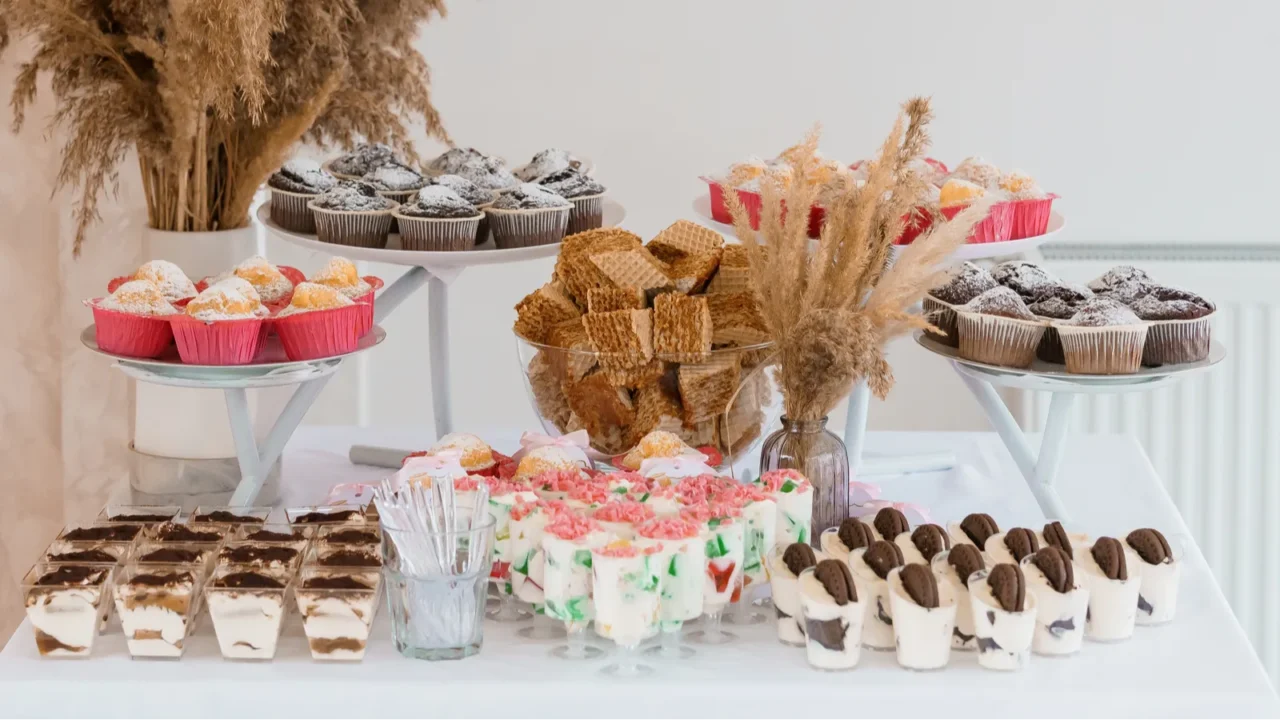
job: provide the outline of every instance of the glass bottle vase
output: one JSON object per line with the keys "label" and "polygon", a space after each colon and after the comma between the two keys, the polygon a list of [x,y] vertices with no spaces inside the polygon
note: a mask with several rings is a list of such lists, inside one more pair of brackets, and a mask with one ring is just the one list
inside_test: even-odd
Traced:
{"label": "glass bottle vase", "polygon": [[836,435],[826,429],[826,418],[808,421],[794,421],[784,415],[781,419],[782,427],[765,439],[761,451],[760,472],[782,469],[795,469],[809,479],[814,488],[810,543],[817,548],[822,530],[838,526],[849,514],[849,489],[850,475],[848,455],[843,441]]}

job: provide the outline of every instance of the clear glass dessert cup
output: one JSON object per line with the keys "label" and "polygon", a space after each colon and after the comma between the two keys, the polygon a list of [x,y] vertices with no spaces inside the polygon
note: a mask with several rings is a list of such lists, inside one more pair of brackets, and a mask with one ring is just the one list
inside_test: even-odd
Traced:
{"label": "clear glass dessert cup", "polygon": [[[245,566],[226,565],[216,569],[204,586],[204,601],[210,615],[223,659],[240,661],[260,661],[274,659],[282,627],[289,612],[288,594],[291,588],[293,573],[287,569],[272,570]],[[260,576],[270,581],[259,584],[233,584],[239,575]]]}
{"label": "clear glass dessert cup", "polygon": [[657,553],[649,554],[641,553],[631,556],[616,556],[593,551],[593,582],[596,607],[595,628],[598,634],[615,642],[617,649],[614,661],[600,670],[602,674],[622,678],[642,677],[653,673],[653,668],[639,662],[639,648],[644,639],[652,635],[657,626],[660,598],[662,559]]}
{"label": "clear glass dessert cup", "polygon": [[658,558],[659,567],[665,569],[661,578],[661,596],[658,612],[659,639],[657,644],[645,650],[645,654],[668,660],[688,659],[696,655],[696,650],[682,642],[682,632],[686,622],[699,618],[703,596],[703,578],[705,571],[705,544],[700,537],[688,539],[660,539],[639,536],[635,542],[642,547],[657,545],[663,548]]}
{"label": "clear glass dessert cup", "polygon": [[145,565],[131,564],[122,571],[114,588],[115,602],[131,657],[135,659],[143,658],[178,659],[185,653],[186,642],[200,614],[204,573],[200,567],[191,565]]}
{"label": "clear glass dessert cup", "polygon": [[[104,618],[104,606],[110,606],[114,569],[113,565],[99,565],[38,563],[31,568],[23,579],[22,590],[27,617],[33,629],[37,650],[42,657],[67,658],[81,658],[90,656]],[[58,569],[64,567],[85,568],[83,580],[58,580]]]}
{"label": "clear glass dessert cup", "polygon": [[742,592],[742,570],[744,546],[744,524],[738,519],[710,530],[707,535],[707,569],[704,587],[704,618],[701,628],[688,636],[691,642],[706,645],[722,645],[738,640],[736,635],[723,629],[722,622],[724,609]]}
{"label": "clear glass dessert cup", "polygon": [[313,659],[319,661],[359,661],[364,658],[371,629],[380,603],[381,573],[375,570],[357,570],[308,567],[302,570],[293,591],[298,611],[303,619],[303,627]]}
{"label": "clear glass dessert cup", "polygon": [[1171,562],[1153,565],[1139,559],[1137,566],[1141,581],[1138,597],[1138,610],[1136,618],[1136,626],[1158,626],[1174,621],[1183,562],[1189,548],[1194,547],[1193,542],[1189,536],[1184,534],[1175,534],[1166,537],[1172,557]]}
{"label": "clear glass dessert cup", "polygon": [[496,622],[507,623],[523,622],[533,617],[532,613],[520,605],[515,596],[511,571],[514,558],[512,545],[510,516],[512,505],[498,502],[489,499],[489,513],[495,520],[494,558],[490,579],[491,583],[496,587],[499,604],[497,608],[487,610],[485,614],[487,618]]}
{"label": "clear glass dessert cup", "polygon": [[[544,595],[546,614],[562,622],[566,633],[566,643],[551,649],[548,654],[564,660],[579,661],[600,657],[604,651],[587,643],[587,632],[595,615],[592,593],[593,560],[591,550],[592,543],[562,539],[548,534],[543,540],[543,549],[546,555]],[[607,537],[602,535],[598,543],[602,545]]]}
{"label": "clear glass dessert cup", "polygon": [[272,511],[271,506],[223,506],[201,505],[192,513],[190,521],[194,523],[202,523],[232,525],[261,525],[266,523]]}
{"label": "clear glass dessert cup", "polygon": [[[717,349],[701,356],[659,354],[647,357],[582,349],[582,345],[563,347],[533,342],[516,334],[517,352],[529,399],[546,434],[557,436],[583,428],[589,431],[594,460],[608,463],[632,449],[639,438],[651,430],[667,430],[677,433],[690,447],[712,446],[722,455],[726,469],[753,450],[763,438],[764,432],[781,414],[781,394],[768,369],[777,364],[777,352],[772,342]],[[655,427],[636,428],[618,418],[641,417],[617,397],[620,387],[634,388],[634,401],[655,409],[659,418]],[[686,397],[697,397],[697,408],[684,408]],[[573,412],[571,406],[588,410],[588,417]],[[691,426],[681,421],[689,416],[697,419]]]}

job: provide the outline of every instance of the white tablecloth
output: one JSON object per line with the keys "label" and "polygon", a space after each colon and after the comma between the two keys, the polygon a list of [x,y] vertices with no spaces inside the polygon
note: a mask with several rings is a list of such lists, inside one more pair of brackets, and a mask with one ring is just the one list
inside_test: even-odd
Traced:
{"label": "white tablecloth", "polygon": [[[24,622],[0,655],[0,715],[219,716],[451,715],[597,717],[612,716],[1098,716],[1278,716],[1280,706],[1262,668],[1197,549],[1189,547],[1176,622],[1161,628],[1139,628],[1132,641],[1113,645],[1086,644],[1079,656],[1066,659],[1034,658],[1026,672],[1003,674],[979,670],[972,653],[954,653],[946,671],[922,674],[899,670],[891,653],[866,652],[856,671],[832,675],[809,670],[801,650],[777,644],[770,624],[738,629],[740,643],[702,650],[691,661],[655,662],[658,672],[643,680],[616,681],[597,674],[604,661],[571,663],[547,657],[548,643],[518,642],[510,626],[487,623],[483,652],[462,662],[432,663],[403,659],[393,650],[386,616],[378,618],[368,657],[360,664],[312,663],[296,616],[286,628],[277,659],[267,664],[222,661],[207,620],[197,631],[181,661],[130,661],[120,630],[99,639],[93,657],[81,662],[38,658],[29,626]],[[969,468],[880,480],[886,498],[914,501],[931,508],[934,521],[946,521],[976,510],[989,511],[1003,526],[1043,524],[1043,518],[1006,452],[992,434],[872,433],[869,448],[889,452],[955,450]],[[1074,516],[1069,529],[1114,535],[1147,525],[1178,535],[1187,531],[1143,452],[1131,437],[1072,437],[1061,471],[1062,498]],[[384,443],[402,447],[423,447],[425,434],[413,429],[303,428],[285,454],[286,503],[316,502],[332,483],[377,479],[386,471],[348,465],[345,448],[354,443]],[[498,448],[511,450],[514,433],[496,439]]]}

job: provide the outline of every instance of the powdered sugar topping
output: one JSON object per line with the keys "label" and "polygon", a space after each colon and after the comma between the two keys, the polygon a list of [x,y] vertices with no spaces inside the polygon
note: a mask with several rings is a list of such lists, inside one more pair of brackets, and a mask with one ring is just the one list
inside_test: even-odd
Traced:
{"label": "powdered sugar topping", "polygon": [[194,283],[188,277],[176,264],[165,260],[151,260],[138,268],[133,275],[133,280],[148,280],[154,283],[167,300],[171,303],[187,298],[194,297],[197,293]]}
{"label": "powdered sugar topping", "polygon": [[268,183],[270,187],[291,192],[306,194],[319,194],[337,185],[337,179],[313,160],[302,158],[295,158],[284,163],[279,170],[270,177]]}
{"label": "powdered sugar topping", "polygon": [[452,173],[462,177],[480,187],[492,190],[503,190],[520,184],[520,180],[515,177],[505,166],[501,160],[496,158],[475,158],[468,161]]}
{"label": "powdered sugar topping", "polygon": [[565,169],[576,169],[582,164],[567,151],[559,149],[552,148],[536,153],[529,163],[517,169],[514,173],[516,177],[525,182],[531,182],[546,175]]}
{"label": "powdered sugar topping", "polygon": [[362,176],[361,181],[383,191],[410,191],[423,187],[426,183],[424,176],[405,166],[394,164],[388,164],[377,168]]}
{"label": "powdered sugar topping", "polygon": [[334,160],[329,164],[332,171],[340,174],[354,176],[361,176],[383,165],[400,162],[393,149],[384,143],[360,144],[352,151]]}
{"label": "powdered sugar topping", "polygon": [[434,159],[429,163],[428,168],[431,172],[441,174],[454,174],[470,161],[486,159],[485,154],[473,148],[467,147],[465,148],[452,148]]}
{"label": "powdered sugar topping", "polygon": [[345,181],[312,201],[313,206],[321,209],[352,212],[384,211],[393,209],[398,204],[388,198],[378,195],[376,189],[367,183]]}
{"label": "powdered sugar topping", "polygon": [[98,306],[105,309],[139,315],[172,315],[178,312],[165,298],[156,284],[148,280],[132,280],[122,284],[109,296],[99,301]]}
{"label": "powdered sugar topping", "polygon": [[1131,325],[1141,324],[1141,319],[1129,308],[1116,300],[1106,297],[1095,297],[1085,303],[1075,315],[1061,324],[1080,327],[1097,327]]}
{"label": "powdered sugar topping", "polygon": [[451,189],[441,185],[431,185],[419,190],[413,202],[401,206],[397,211],[403,215],[413,217],[438,218],[462,218],[475,217],[481,213],[478,209]]}
{"label": "powdered sugar topping", "polygon": [[449,188],[469,203],[476,206],[485,205],[493,202],[495,198],[493,191],[480,187],[468,180],[457,175],[447,174],[432,178],[428,181],[428,185],[437,185]]}
{"label": "powdered sugar topping", "polygon": [[566,198],[576,198],[597,195],[605,192],[605,187],[591,177],[571,168],[566,168],[540,178],[537,183]]}
{"label": "powdered sugar topping", "polygon": [[1151,277],[1143,270],[1131,265],[1122,265],[1114,267],[1088,283],[1088,287],[1096,292],[1110,289],[1120,285],[1132,283],[1148,283],[1152,281]]}
{"label": "powdered sugar topping", "polygon": [[1028,308],[1022,298],[1010,288],[998,286],[981,294],[962,307],[963,311],[988,315],[1027,320],[1034,320],[1035,316]]}
{"label": "powdered sugar topping", "polygon": [[999,284],[1010,288],[1025,298],[1033,298],[1041,288],[1057,283],[1057,278],[1041,267],[1032,263],[1024,261],[1010,261],[997,265],[991,272],[993,279]]}
{"label": "powdered sugar topping", "polygon": [[571,207],[572,203],[559,195],[542,186],[530,183],[524,183],[507,193],[499,197],[495,202],[493,208],[498,209],[551,209]]}
{"label": "powdered sugar topping", "polygon": [[983,268],[971,262],[966,261],[947,283],[932,290],[930,294],[937,299],[953,305],[960,305],[966,303],[986,291],[996,287],[997,283],[989,272]]}

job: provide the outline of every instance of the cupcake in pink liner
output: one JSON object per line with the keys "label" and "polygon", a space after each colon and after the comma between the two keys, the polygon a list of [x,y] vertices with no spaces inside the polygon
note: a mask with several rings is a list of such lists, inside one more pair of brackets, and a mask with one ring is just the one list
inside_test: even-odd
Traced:
{"label": "cupcake in pink liner", "polygon": [[146,262],[129,275],[115,278],[108,283],[107,289],[108,293],[114,293],[119,286],[131,280],[144,280],[152,282],[160,291],[165,300],[177,308],[181,308],[188,301],[197,295],[199,289],[176,264],[163,260],[154,260]]}
{"label": "cupcake in pink liner", "polygon": [[253,363],[266,337],[265,319],[269,312],[250,283],[238,277],[232,277],[213,284],[188,303],[183,314],[172,316],[171,323],[179,354],[184,363],[203,365],[240,365]]}
{"label": "cupcake in pink liner", "polygon": [[629,499],[622,500],[610,500],[592,511],[591,518],[596,521],[615,538],[629,541],[635,537],[635,530],[638,525],[655,518],[655,512],[651,506]]}
{"label": "cupcake in pink liner", "polygon": [[206,278],[197,284],[197,289],[202,291],[211,285],[231,277],[238,277],[250,283],[259,296],[261,303],[274,313],[288,306],[296,283],[301,282],[302,274],[295,269],[272,265],[262,256],[254,256],[243,261],[230,270],[212,278]]}
{"label": "cupcake in pink liner", "polygon": [[1029,175],[1016,170],[1002,176],[997,186],[1009,195],[1012,202],[1011,232],[1010,239],[1021,239],[1045,234],[1050,219],[1052,204],[1058,195],[1043,191]]}
{"label": "cupcake in pink liner", "polygon": [[1047,327],[1048,323],[1032,313],[1017,292],[1010,288],[999,286],[986,291],[964,305],[955,308],[958,316],[959,354],[964,358],[986,364],[1020,368],[1029,367],[1035,358],[1036,350]]}
{"label": "cupcake in pink liner", "polygon": [[359,319],[362,307],[333,288],[312,283],[301,283],[294,291],[291,303],[276,316],[274,326],[289,359],[295,361],[316,359],[349,353],[355,350],[361,337]]}
{"label": "cupcake in pink liner", "polygon": [[360,316],[360,327],[362,336],[372,329],[375,309],[375,292],[383,286],[383,280],[374,276],[360,276],[354,263],[344,257],[336,256],[328,261],[324,268],[312,275],[308,282],[331,287],[364,307]]}
{"label": "cupcake in pink liner", "polygon": [[1062,342],[1067,373],[1079,374],[1109,375],[1136,373],[1140,368],[1149,325],[1139,318],[1132,310],[1115,300],[1105,297],[1095,297],[1085,303],[1072,318],[1055,324]]}
{"label": "cupcake in pink liner", "polygon": [[991,163],[980,156],[970,156],[961,161],[951,173],[947,176],[947,180],[955,179],[965,181],[987,189],[997,188],[1001,175],[1001,171],[995,164]]}
{"label": "cupcake in pink liner", "polygon": [[[1013,204],[1009,202],[998,202],[990,208],[987,216],[973,227],[967,240],[968,243],[978,243],[1001,242],[1009,240],[1012,232]],[[940,213],[949,221],[970,205],[975,200],[988,194],[988,190],[974,183],[953,177],[940,189],[939,200]]]}
{"label": "cupcake in pink liner", "polygon": [[179,312],[164,296],[160,289],[150,280],[131,280],[120,285],[107,297],[86,301],[94,316],[96,341],[100,349],[106,352],[129,357],[156,358],[167,349],[173,340],[173,332],[169,319]]}

